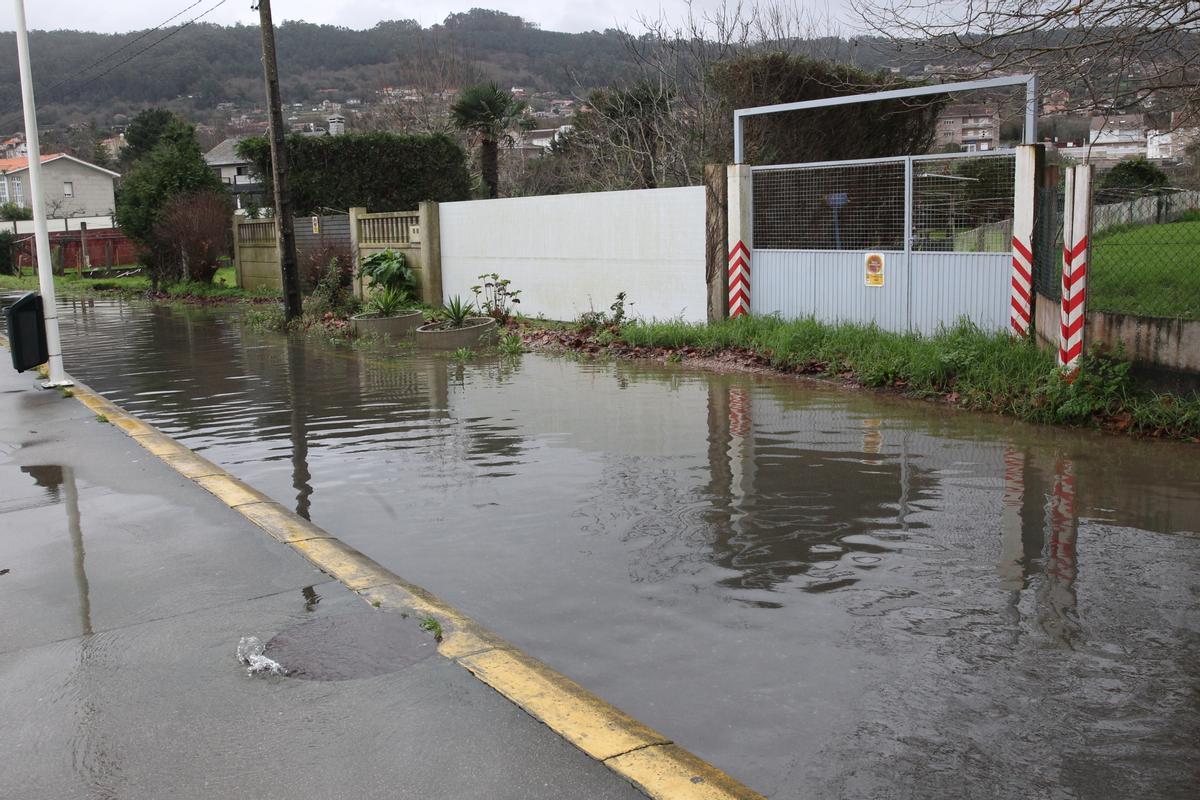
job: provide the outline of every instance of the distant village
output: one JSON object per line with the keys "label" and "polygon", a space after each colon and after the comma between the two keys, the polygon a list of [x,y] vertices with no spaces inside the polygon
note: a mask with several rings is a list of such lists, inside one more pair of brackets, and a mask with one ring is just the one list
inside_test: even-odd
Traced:
{"label": "distant village", "polygon": [[[1200,141],[1200,123],[1180,117],[1178,111],[1163,118],[1151,113],[1078,114],[1069,92],[1060,89],[1047,92],[1042,100],[1042,138],[1068,159],[1094,163],[1101,171],[1125,160],[1140,157],[1167,168],[1185,162],[1187,149]],[[337,136],[349,130],[427,131],[448,128],[449,109],[460,91],[456,87],[428,90],[410,86],[386,86],[367,94],[350,94],[336,89],[318,89],[319,102],[296,102],[284,107],[290,132],[307,136]],[[196,124],[197,139],[207,143],[205,159],[234,195],[236,207],[242,211],[270,204],[252,164],[236,153],[239,140],[266,133],[268,122],[265,106],[221,102],[214,107],[219,121]],[[1005,137],[1005,123],[1011,120],[999,103],[949,104],[939,113],[934,149],[939,152],[988,152],[1014,143],[1015,133]],[[527,104],[528,125],[505,146],[511,155],[533,159],[547,152],[559,137],[571,130],[573,115],[589,110],[585,102],[552,92],[536,92],[514,85],[510,93]],[[112,184],[120,175],[106,168],[88,164],[96,168],[65,183],[72,196],[64,197],[58,212],[69,217],[111,216],[113,190],[76,192],[76,185],[94,182]],[[27,167],[24,135],[16,132],[0,142],[0,203],[25,204],[21,174]],[[116,123],[102,143],[115,162],[124,143],[124,126]],[[927,65],[924,77],[942,80],[951,77],[946,67]],[[80,158],[70,158],[74,172],[88,163]]]}

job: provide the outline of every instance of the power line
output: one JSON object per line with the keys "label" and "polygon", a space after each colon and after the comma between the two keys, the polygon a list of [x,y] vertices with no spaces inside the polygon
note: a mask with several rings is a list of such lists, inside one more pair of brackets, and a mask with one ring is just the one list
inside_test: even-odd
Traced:
{"label": "power line", "polygon": [[[103,71],[84,80],[81,74],[97,64],[102,63],[135,42],[130,42],[124,47],[112,53],[81,71],[79,75],[64,79],[53,85],[44,91],[50,91],[72,81],[81,80],[82,82],[77,84],[78,88],[85,87],[116,70],[189,27],[202,18],[226,3],[228,0],[220,0],[216,3],[159,38]],[[162,23],[156,28],[139,37],[143,38],[197,5],[204,0],[198,0],[192,4]]]}
{"label": "power line", "polygon": [[[167,25],[193,8],[201,4],[204,0],[196,0],[188,6],[152,28],[146,30],[125,44],[78,71],[77,75],[85,73],[107,61]],[[72,76],[61,80],[43,90],[49,92],[75,79],[78,76]]]}

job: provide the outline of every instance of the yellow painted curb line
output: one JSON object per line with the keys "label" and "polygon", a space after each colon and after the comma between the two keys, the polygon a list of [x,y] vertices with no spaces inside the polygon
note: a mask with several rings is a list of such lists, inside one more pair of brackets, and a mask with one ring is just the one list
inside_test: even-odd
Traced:
{"label": "yellow painted curb line", "polygon": [[451,659],[597,761],[624,777],[652,798],[676,800],[764,800],[762,796],[478,624],[427,591],[409,583],[365,555],[297,515],[83,385],[76,384],[73,395],[88,408],[107,419],[181,475],[197,483],[276,540],[289,545],[318,568],[345,584],[373,606],[436,618],[444,631],[438,653]]}

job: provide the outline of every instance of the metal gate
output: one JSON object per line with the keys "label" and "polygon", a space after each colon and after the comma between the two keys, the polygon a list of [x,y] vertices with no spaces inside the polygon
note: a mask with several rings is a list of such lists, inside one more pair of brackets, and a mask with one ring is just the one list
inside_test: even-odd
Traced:
{"label": "metal gate", "polygon": [[752,198],[754,282],[750,309],[756,314],[778,314],[786,318],[814,317],[825,322],[874,323],[885,330],[930,333],[966,318],[985,330],[1007,330],[1010,318],[1011,244],[1014,213],[1015,150],[963,153],[758,167],[752,168]]}

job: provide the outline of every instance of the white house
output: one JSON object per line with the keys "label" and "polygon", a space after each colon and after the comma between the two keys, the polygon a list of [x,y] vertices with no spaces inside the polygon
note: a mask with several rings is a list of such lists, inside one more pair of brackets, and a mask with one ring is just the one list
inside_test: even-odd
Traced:
{"label": "white house", "polygon": [[1091,118],[1089,144],[1093,158],[1117,160],[1146,155],[1147,147],[1147,137],[1143,114],[1120,114],[1108,116],[1095,116]]}
{"label": "white house", "polygon": [[227,187],[233,196],[236,208],[240,209],[250,206],[256,207],[263,205],[264,186],[252,162],[238,155],[236,151],[237,145],[245,137],[231,137],[222,141],[204,155],[205,161]]}
{"label": "white house", "polygon": [[[121,176],[117,173],[63,153],[42,155],[43,202],[48,216],[54,218],[112,215],[115,208],[115,180]],[[27,157],[0,159],[0,203],[12,202],[22,206],[31,206]]]}

